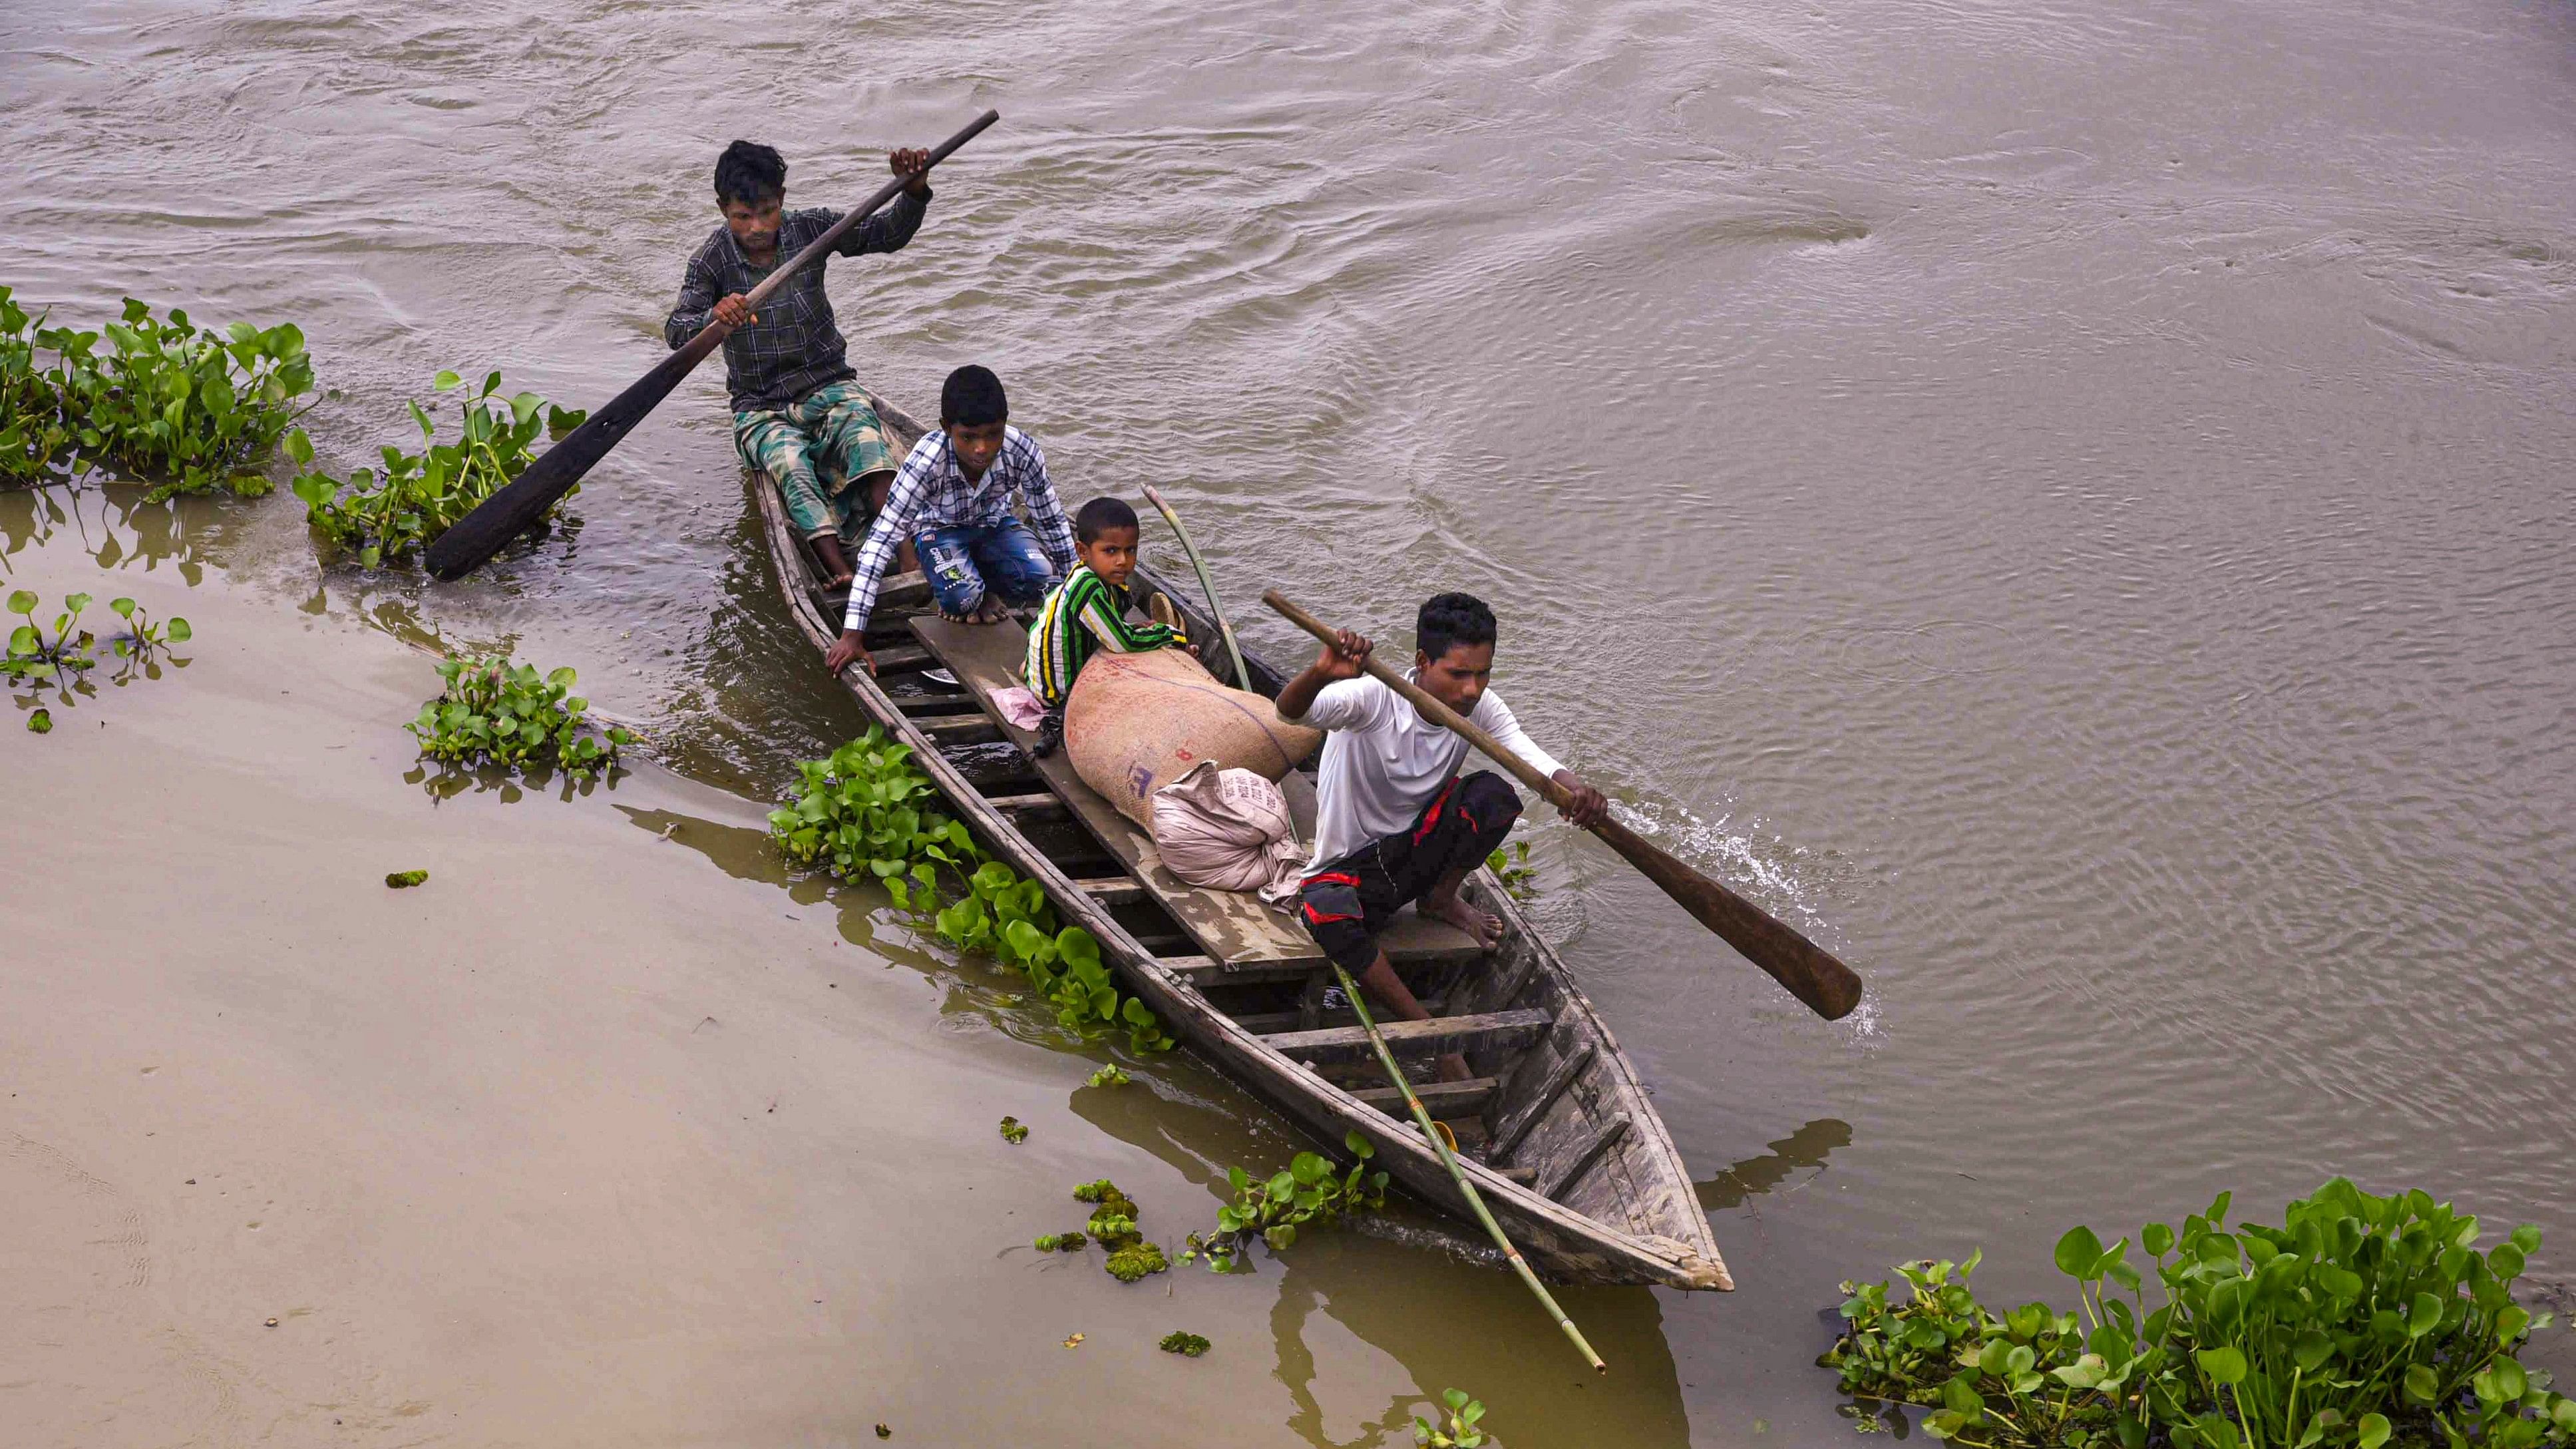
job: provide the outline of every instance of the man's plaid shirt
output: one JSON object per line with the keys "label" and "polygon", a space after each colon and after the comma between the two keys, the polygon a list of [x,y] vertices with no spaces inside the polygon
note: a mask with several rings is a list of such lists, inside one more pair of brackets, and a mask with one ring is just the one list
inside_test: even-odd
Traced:
{"label": "man's plaid shirt", "polygon": [[864,630],[883,575],[901,540],[937,529],[964,526],[994,527],[1011,519],[1010,502],[1015,493],[1025,506],[1027,524],[1061,576],[1068,575],[1076,559],[1073,535],[1037,442],[1016,428],[1006,427],[1003,447],[981,479],[971,484],[964,478],[944,429],[925,433],[905,459],[855,562],[844,630]]}
{"label": "man's plaid shirt", "polygon": [[[822,385],[855,377],[825,289],[825,266],[819,262],[795,274],[758,309],[757,321],[730,334],[724,345],[732,409],[737,412],[784,408]],[[678,302],[664,326],[667,345],[677,350],[705,326],[716,302],[728,294],[747,294],[776,268],[755,269],[746,261],[728,226],[719,226],[688,263]],[[833,250],[843,256],[900,250],[919,228],[927,202],[899,192],[895,201],[848,232]],[[777,258],[781,265],[840,219],[841,213],[825,209],[791,211],[781,220]]]}

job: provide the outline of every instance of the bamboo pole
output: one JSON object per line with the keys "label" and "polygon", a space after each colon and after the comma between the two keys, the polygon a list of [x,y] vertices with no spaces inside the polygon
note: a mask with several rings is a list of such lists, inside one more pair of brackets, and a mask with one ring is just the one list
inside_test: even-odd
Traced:
{"label": "bamboo pole", "polygon": [[1198,575],[1211,612],[1235,670],[1239,688],[1253,692],[1254,685],[1243,658],[1234,632],[1224,613],[1209,571],[1177,514],[1152,485],[1142,488],[1145,495],[1161,514],[1173,531]]}
{"label": "bamboo pole", "polygon": [[1338,961],[1332,967],[1389,1079],[1399,1091],[1426,1139],[1432,1144],[1474,1214],[1506,1256],[1514,1270],[1594,1371],[1605,1375],[1609,1369],[1513,1245],[1458,1162],[1443,1133],[1425,1109],[1383,1039],[1356,983]]}

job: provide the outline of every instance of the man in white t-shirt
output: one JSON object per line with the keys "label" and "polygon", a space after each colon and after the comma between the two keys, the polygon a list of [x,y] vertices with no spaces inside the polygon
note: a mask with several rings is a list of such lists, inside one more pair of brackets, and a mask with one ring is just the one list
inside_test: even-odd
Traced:
{"label": "man in white t-shirt", "polygon": [[[1421,913],[1452,923],[1488,947],[1500,939],[1501,922],[1460,898],[1459,885],[1501,843],[1523,806],[1510,784],[1490,771],[1456,774],[1469,748],[1465,739],[1426,719],[1398,693],[1363,672],[1373,642],[1348,630],[1276,697],[1282,719],[1329,731],[1319,768],[1316,850],[1301,892],[1300,918],[1321,947],[1399,1018],[1421,1020],[1430,1016],[1392,968],[1376,941],[1399,908],[1418,899]],[[1564,817],[1587,828],[1607,815],[1607,800],[1531,742],[1501,698],[1488,689],[1496,636],[1496,618],[1484,603],[1465,593],[1444,593],[1427,601],[1419,612],[1413,681],[1573,793]],[[1450,1053],[1439,1066],[1445,1080],[1469,1076],[1464,1058]]]}

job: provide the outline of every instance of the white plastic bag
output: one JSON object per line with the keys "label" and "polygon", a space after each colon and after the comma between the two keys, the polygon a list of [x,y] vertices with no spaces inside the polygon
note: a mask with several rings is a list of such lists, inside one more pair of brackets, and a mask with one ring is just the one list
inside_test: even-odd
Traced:
{"label": "white plastic bag", "polygon": [[1298,841],[1286,799],[1279,787],[1252,770],[1220,767],[1213,761],[1202,761],[1151,795],[1151,829],[1164,865],[1179,879],[1192,885],[1232,891],[1257,891],[1273,905],[1294,895],[1299,885],[1307,850]]}

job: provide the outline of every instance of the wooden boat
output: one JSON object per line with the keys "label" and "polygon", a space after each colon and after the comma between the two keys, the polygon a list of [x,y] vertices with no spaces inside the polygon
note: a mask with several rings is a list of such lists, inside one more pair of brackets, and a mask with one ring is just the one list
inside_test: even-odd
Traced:
{"label": "wooden boat", "polygon": [[[1184,1043],[1297,1121],[1336,1155],[1347,1129],[1364,1133],[1393,1177],[1413,1196],[1464,1220],[1465,1202],[1380,1068],[1353,1014],[1327,1001],[1328,964],[1301,927],[1247,895],[1185,886],[1160,866],[1152,839],[1081,782],[1061,751],[1042,761],[1027,756],[1028,736],[990,708],[990,693],[1016,683],[1027,637],[1019,622],[977,627],[939,619],[920,574],[886,579],[866,638],[879,672],[844,671],[843,681],[868,717],[908,743],[953,810],[994,854],[1043,886],[1062,920],[1090,930],[1125,988],[1143,999]],[[1618,1044],[1557,956],[1485,870],[1467,886],[1471,901],[1505,921],[1504,941],[1488,954],[1455,928],[1405,912],[1383,942],[1398,970],[1436,1015],[1427,1023],[1386,1022],[1384,1032],[1429,1110],[1457,1133],[1462,1163],[1515,1244],[1542,1275],[1562,1283],[1733,1288],[1679,1153]],[[818,655],[840,632],[840,597],[826,595],[773,487],[746,474],[788,609]],[[1313,776],[1297,771],[1282,782],[1303,830],[1312,831]],[[1217,637],[1206,612],[1141,569],[1180,608],[1195,638]],[[1436,1055],[1462,1050],[1476,1076],[1456,1084],[1432,1081]],[[901,448],[920,437],[921,425],[880,399],[878,412]],[[1284,675],[1246,651],[1256,688],[1275,695]],[[926,677],[933,668],[953,674],[955,686]]]}

